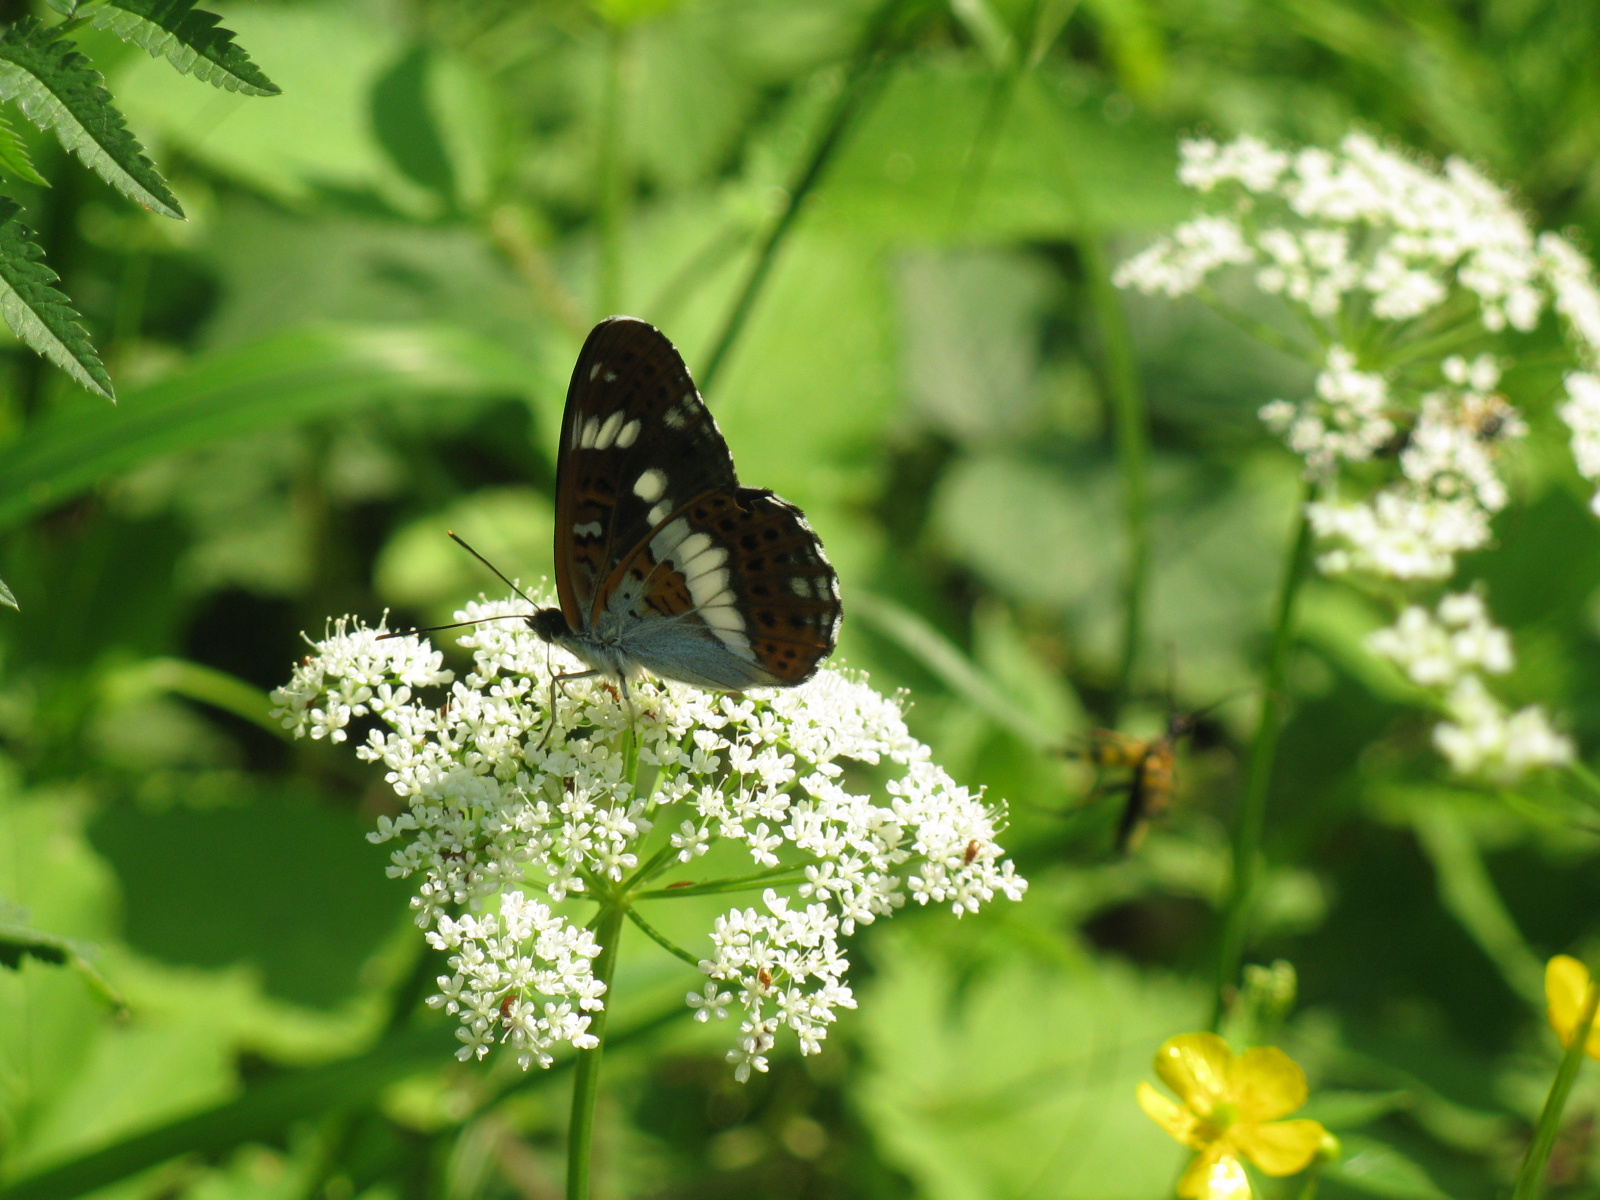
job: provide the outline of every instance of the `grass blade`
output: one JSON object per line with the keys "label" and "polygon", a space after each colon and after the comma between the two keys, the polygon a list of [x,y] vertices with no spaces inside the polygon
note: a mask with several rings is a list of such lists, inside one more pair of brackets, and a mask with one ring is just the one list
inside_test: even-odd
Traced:
{"label": "grass blade", "polygon": [[528,364],[495,345],[456,329],[443,327],[365,329],[329,326],[288,331],[203,362],[191,370],[140,389],[116,410],[78,405],[51,414],[0,453],[0,527],[16,524],[31,514],[56,505],[118,471],[158,455],[302,419],[395,393],[520,394],[526,387]]}
{"label": "grass blade", "polygon": [[88,15],[92,24],[146,50],[153,57],[164,57],[179,71],[223,89],[258,96],[281,95],[281,89],[267,77],[234,40],[234,32],[219,25],[219,16],[194,7],[195,0],[109,0]]}
{"label": "grass blade", "polygon": [[24,343],[71,376],[81,386],[107,399],[115,400],[112,381],[69,299],[54,286],[59,277],[42,261],[42,252],[32,233],[19,217],[21,207],[8,198],[0,195],[0,315]]}
{"label": "grass blade", "polygon": [[54,133],[64,146],[118,191],[148,208],[179,220],[184,216],[180,204],[112,104],[101,74],[70,44],[32,19],[23,19],[0,36],[0,99],[17,101],[25,115],[40,128]]}

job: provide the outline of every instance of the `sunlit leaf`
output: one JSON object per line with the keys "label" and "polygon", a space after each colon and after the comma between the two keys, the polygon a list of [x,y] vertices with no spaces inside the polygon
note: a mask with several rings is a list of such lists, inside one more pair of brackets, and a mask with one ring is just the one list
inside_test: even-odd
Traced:
{"label": "sunlit leaf", "polygon": [[15,609],[19,609],[20,607],[10,587],[2,580],[0,580],[0,603]]}
{"label": "sunlit leaf", "polygon": [[54,286],[59,278],[44,262],[33,234],[20,219],[20,205],[0,195],[0,311],[9,326],[29,347],[55,364],[85,388],[109,399],[114,399],[113,384],[68,298]]}
{"label": "sunlit leaf", "polygon": [[194,7],[195,0],[110,0],[93,10],[89,18],[93,24],[143,48],[154,57],[163,56],[181,72],[224,89],[259,96],[279,95],[281,90],[259,68],[236,42],[232,31],[219,25],[219,16]]}
{"label": "sunlit leaf", "polygon": [[15,100],[30,119],[43,130],[54,132],[64,146],[118,191],[148,208],[174,218],[184,218],[181,205],[131,133],[103,85],[103,78],[75,48],[35,21],[24,18],[0,36],[0,99]]}
{"label": "sunlit leaf", "polygon": [[33,928],[22,911],[0,899],[0,966],[20,971],[23,958],[31,958],[39,962],[71,968],[83,976],[93,990],[116,1008],[124,1007],[123,1000],[87,959],[77,945],[68,939]]}

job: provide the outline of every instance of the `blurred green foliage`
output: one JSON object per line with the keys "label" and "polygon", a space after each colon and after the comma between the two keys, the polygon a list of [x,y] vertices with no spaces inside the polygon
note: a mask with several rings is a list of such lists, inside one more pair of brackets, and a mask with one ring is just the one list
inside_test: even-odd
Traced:
{"label": "blurred green foliage", "polygon": [[[1176,809],[1131,859],[1110,854],[1115,801],[1085,805],[1089,776],[1057,754],[1109,713],[1125,562],[1102,330],[1087,263],[1120,256],[1186,210],[1173,176],[1176,135],[1197,129],[1327,143],[1359,124],[1436,154],[1463,153],[1516,188],[1537,224],[1600,234],[1598,7],[1580,0],[1394,0],[906,0],[887,11],[864,0],[405,0],[302,0],[217,6],[278,97],[199,86],[143,52],[179,54],[150,27],[125,45],[130,0],[65,34],[100,73],[188,220],[146,213],[22,121],[0,130],[0,165],[122,399],[114,410],[13,341],[0,347],[0,567],[21,607],[0,631],[0,1181],[0,1196],[252,1197],[550,1197],[558,1194],[565,1076],[454,1063],[449,1033],[416,1004],[436,970],[364,830],[394,803],[379,777],[319,745],[286,745],[263,720],[263,699],[332,614],[437,622],[491,582],[443,537],[454,527],[524,580],[548,572],[553,444],[572,356],[605,303],[661,324],[700,370],[809,161],[820,166],[707,393],[745,476],[806,508],[846,587],[841,659],[911,693],[913,726],[958,777],[1012,803],[1006,843],[1034,883],[1025,903],[964,919],[910,912],[855,939],[860,1006],[814,1060],[782,1057],[746,1086],[732,1082],[720,1030],[672,1017],[695,973],[629,929],[601,1101],[598,1176],[604,1196],[997,1200],[1142,1199],[1169,1194],[1183,1155],[1133,1103],[1161,1040],[1201,1026],[1242,754],[1296,491],[1294,466],[1259,430],[1256,406],[1304,387],[1304,371],[1197,308],[1124,298],[1152,435],[1150,626],[1124,728],[1152,733],[1168,711],[1222,702],[1181,755]],[[1355,594],[1318,582],[1304,603],[1268,817],[1269,869],[1251,961],[1292,960],[1301,1001],[1277,1037],[1311,1073],[1316,1115],[1347,1143],[1323,1196],[1490,1197],[1511,1178],[1556,1061],[1531,974],[1549,953],[1593,949],[1600,896],[1596,831],[1555,793],[1492,794],[1445,782],[1407,688],[1361,646],[1380,618]],[[1600,536],[1569,467],[1530,461],[1491,548],[1469,561],[1519,645],[1513,697],[1562,712],[1591,761],[1600,742]],[[1600,1195],[1590,1160],[1600,1078],[1583,1077],[1552,1164],[1559,1195]],[[127,1002],[121,1014],[68,963],[91,964]],[[715,908],[683,902],[684,945]],[[228,47],[211,42],[192,72],[223,71]]]}

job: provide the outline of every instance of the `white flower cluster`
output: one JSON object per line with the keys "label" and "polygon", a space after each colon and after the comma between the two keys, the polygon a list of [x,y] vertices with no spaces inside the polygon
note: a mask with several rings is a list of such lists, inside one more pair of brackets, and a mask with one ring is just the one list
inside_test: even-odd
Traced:
{"label": "white flower cluster", "polygon": [[[1115,282],[1149,293],[1176,295],[1203,291],[1214,272],[1243,266],[1259,291],[1279,298],[1320,350],[1311,396],[1297,402],[1277,399],[1261,407],[1259,416],[1304,462],[1317,491],[1305,514],[1321,546],[1317,564],[1324,573],[1375,576],[1412,586],[1442,583],[1454,574],[1457,557],[1489,543],[1492,517],[1510,501],[1500,462],[1506,447],[1527,436],[1527,424],[1498,392],[1504,362],[1491,353],[1446,358],[1430,369],[1428,347],[1528,333],[1548,310],[1563,320],[1582,368],[1566,376],[1567,399],[1560,407],[1580,474],[1600,483],[1600,294],[1588,259],[1560,234],[1535,234],[1506,193],[1462,161],[1428,164],[1353,132],[1335,149],[1281,150],[1248,135],[1225,145],[1201,138],[1181,145],[1180,181],[1214,198],[1207,209],[1121,266]],[[1511,714],[1490,695],[1482,673],[1502,674],[1512,662],[1508,636],[1490,624],[1480,596],[1446,596],[1436,615],[1412,606],[1372,646],[1399,663],[1417,684],[1436,690],[1451,719],[1436,729],[1436,744],[1456,769],[1507,778],[1533,766],[1567,761],[1573,751],[1536,707]]]}
{"label": "white flower cluster", "polygon": [[[1363,428],[1388,424],[1372,414],[1372,406],[1387,397],[1380,377],[1348,369],[1348,350],[1335,346],[1318,381],[1319,394],[1365,396],[1366,409],[1345,398],[1336,412],[1345,432],[1320,433],[1313,428],[1297,444],[1294,426],[1312,426],[1319,418],[1302,403],[1287,432],[1290,447],[1305,456],[1310,471],[1324,482],[1324,498],[1311,502],[1307,514],[1318,537],[1334,546],[1319,557],[1319,567],[1327,574],[1362,572],[1407,581],[1445,580],[1454,570],[1456,555],[1484,546],[1490,538],[1489,517],[1507,504],[1508,492],[1497,470],[1497,457],[1504,444],[1526,435],[1526,423],[1493,389],[1499,383],[1500,367],[1487,353],[1470,362],[1453,355],[1441,364],[1444,386],[1424,394],[1398,455],[1399,479],[1362,499],[1340,497],[1332,471],[1340,461],[1360,461],[1377,432],[1363,434]],[[1329,377],[1360,380],[1334,391],[1322,382]],[[1283,422],[1271,404],[1262,411],[1270,427]]]}
{"label": "white flower cluster", "polygon": [[1474,592],[1445,594],[1433,614],[1418,606],[1408,606],[1394,625],[1369,635],[1369,648],[1396,663],[1414,683],[1433,692],[1449,719],[1436,726],[1432,734],[1437,748],[1458,772],[1512,782],[1533,768],[1564,765],[1573,758],[1571,741],[1555,731],[1541,708],[1529,705],[1513,714],[1488,691],[1481,673],[1506,674],[1514,664],[1509,635],[1491,622],[1481,594]]}
{"label": "white flower cluster", "polygon": [[[855,676],[827,668],[801,687],[732,696],[645,681],[634,686],[631,706],[604,678],[552,682],[580,664],[539,640],[521,620],[492,620],[459,641],[474,652],[471,671],[457,680],[425,642],[339,622],[275,694],[276,714],[295,734],[340,741],[359,728],[358,756],[381,764],[405,811],[380,819],[374,842],[399,841],[389,873],[421,879],[412,906],[432,945],[450,953],[450,970],[431,1002],[461,1016],[462,1057],[482,1056],[497,1039],[512,1044],[522,1065],[549,1064],[555,1043],[591,1044],[588,1013],[603,1006],[603,986],[593,977],[594,936],[553,906],[574,895],[603,899],[633,894],[667,869],[694,861],[717,841],[736,842],[775,887],[791,882],[799,902],[767,889],[760,910],[735,908],[717,919],[701,969],[711,982],[688,999],[698,1018],[723,1017],[736,995],[745,1015],[733,1061],[740,1079],[762,1069],[780,1027],[795,1031],[803,1053],[816,1051],[837,1008],[853,1006],[840,938],[913,900],[969,912],[1000,894],[1018,900],[1027,886],[994,842],[998,813],[939,769],[907,730],[899,706]],[[522,602],[474,602],[457,616],[463,621],[524,616]],[[848,763],[888,776],[881,800],[853,789]],[[528,897],[542,888],[549,904]]]}

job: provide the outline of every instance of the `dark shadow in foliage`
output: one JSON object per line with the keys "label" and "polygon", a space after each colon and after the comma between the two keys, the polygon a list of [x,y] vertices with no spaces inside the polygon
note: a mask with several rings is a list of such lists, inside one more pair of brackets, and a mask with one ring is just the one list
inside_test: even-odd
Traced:
{"label": "dark shadow in foliage", "polygon": [[139,951],[171,963],[215,968],[244,961],[259,970],[268,993],[303,1005],[332,1006],[354,993],[361,967],[400,922],[410,888],[402,881],[386,878],[387,850],[366,842],[364,820],[293,794],[263,792],[241,807],[202,811],[177,809],[155,814],[127,806],[111,807],[96,818],[89,831],[91,841],[117,872],[124,896],[127,942]]}

